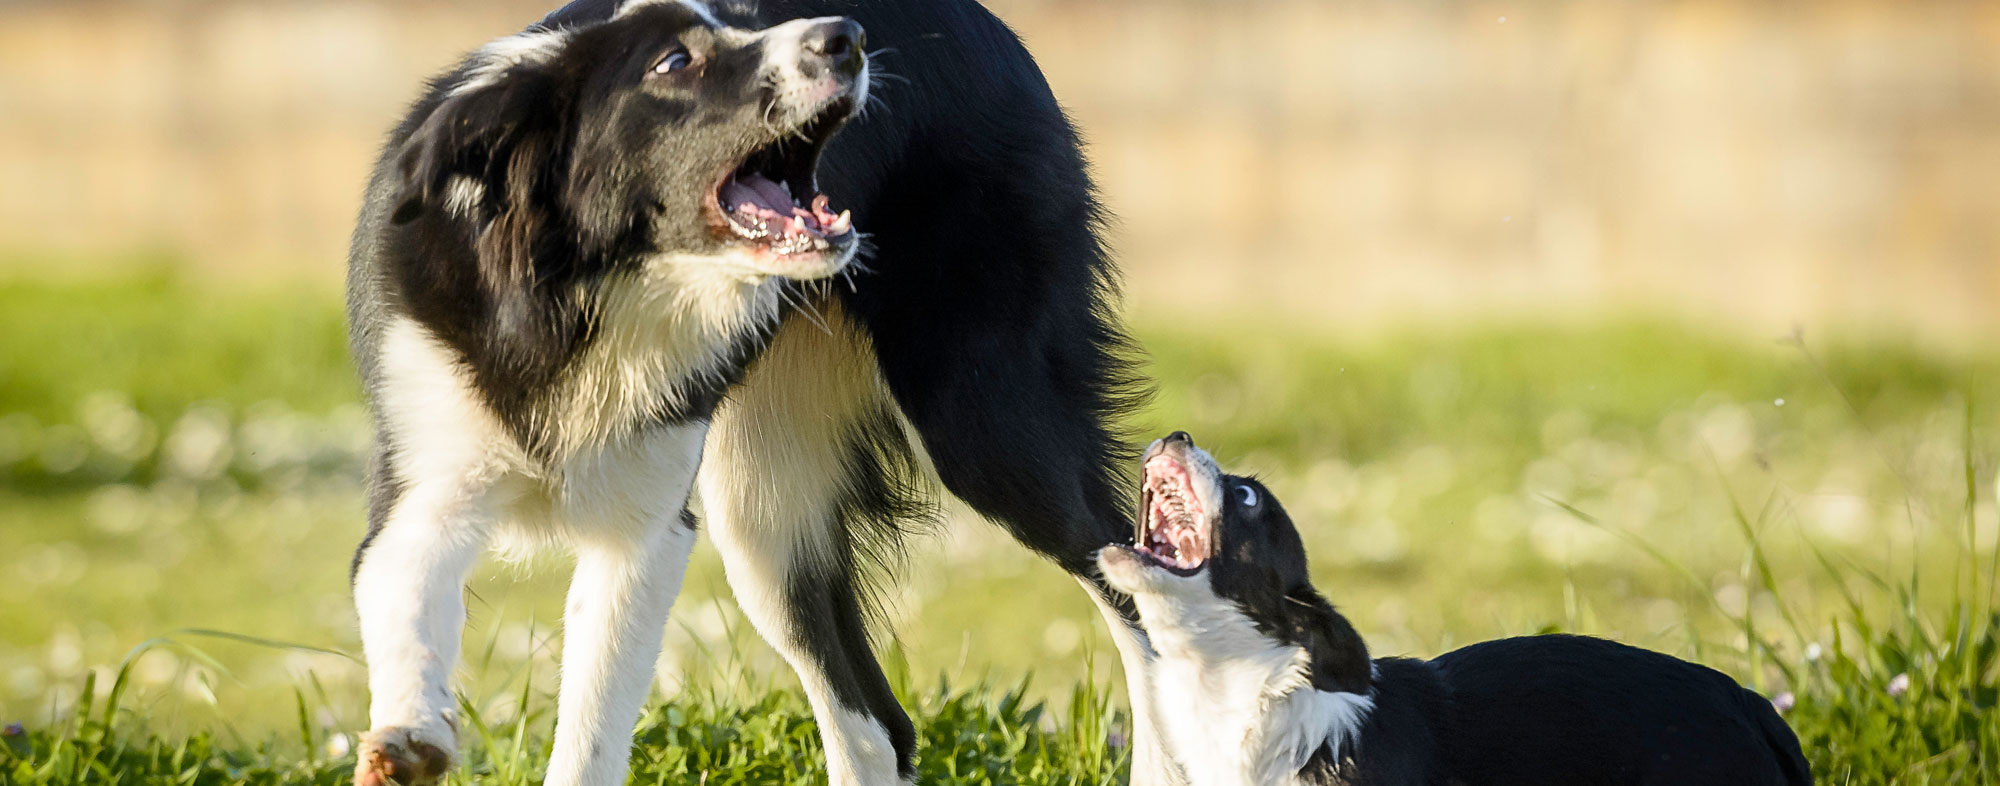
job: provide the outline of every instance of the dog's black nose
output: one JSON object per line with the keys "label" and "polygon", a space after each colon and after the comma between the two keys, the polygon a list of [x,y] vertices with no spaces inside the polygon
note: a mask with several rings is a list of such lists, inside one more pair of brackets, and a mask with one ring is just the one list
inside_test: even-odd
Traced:
{"label": "dog's black nose", "polygon": [[1164,438],[1167,443],[1192,444],[1192,437],[1185,431],[1175,431]]}
{"label": "dog's black nose", "polygon": [[861,25],[852,19],[842,18],[817,25],[803,36],[802,46],[807,52],[825,59],[829,66],[852,76],[859,73],[864,62],[865,33]]}

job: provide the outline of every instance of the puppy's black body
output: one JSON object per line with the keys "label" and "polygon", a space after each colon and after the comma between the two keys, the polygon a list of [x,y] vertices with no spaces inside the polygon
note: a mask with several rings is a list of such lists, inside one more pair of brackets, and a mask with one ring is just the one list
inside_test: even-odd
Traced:
{"label": "puppy's black body", "polygon": [[[1111,584],[1134,594],[1145,627],[1162,654],[1156,699],[1170,756],[1185,766],[1195,786],[1278,784],[1325,786],[1659,786],[1674,784],[1806,786],[1812,779],[1796,738],[1767,700],[1711,668],[1606,640],[1572,635],[1529,636],[1478,643],[1426,661],[1400,658],[1369,659],[1365,644],[1347,621],[1310,585],[1301,538],[1280,503],[1255,479],[1226,475],[1182,432],[1148,450],[1146,488],[1136,547],[1108,546],[1099,559]],[[1229,683],[1225,690],[1173,684],[1182,672]],[[1249,716],[1244,728],[1217,726]]]}
{"label": "puppy's black body", "polygon": [[1377,675],[1372,681],[1375,708],[1352,741],[1351,754],[1337,758],[1331,748],[1322,748],[1305,770],[1304,783],[1334,785],[1466,784],[1470,786],[1562,786],[1568,784],[1725,784],[1801,786],[1812,782],[1796,737],[1764,698],[1741,687],[1721,672],[1653,652],[1589,636],[1545,635],[1483,642],[1426,661],[1395,658],[1376,659]]}

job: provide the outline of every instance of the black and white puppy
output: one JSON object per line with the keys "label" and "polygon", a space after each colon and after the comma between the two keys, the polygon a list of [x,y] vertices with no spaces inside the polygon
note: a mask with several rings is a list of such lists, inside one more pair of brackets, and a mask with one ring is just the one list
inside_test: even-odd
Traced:
{"label": "black and white puppy", "polygon": [[[1023,45],[974,0],[777,0],[704,4],[695,0],[578,0],[521,33],[490,42],[435,81],[390,138],[369,185],[349,264],[350,337],[377,425],[368,535],[353,560],[353,580],[372,697],[356,778],[361,785],[432,783],[451,765],[458,729],[450,678],[459,654],[463,577],[487,545],[562,545],[575,553],[549,784],[622,784],[631,738],[696,531],[688,503],[695,488],[740,606],[798,674],[818,718],[833,784],[881,786],[912,778],[915,735],[870,650],[864,573],[942,486],[1080,578],[1110,622],[1130,679],[1142,682],[1148,650],[1129,603],[1095,579],[1095,550],[1124,531],[1121,441],[1105,423],[1130,400],[1126,340],[1112,318],[1113,273],[1097,236],[1100,216],[1075,135]],[[1172,766],[1159,757],[1138,703],[1137,783],[1172,783]],[[874,88],[866,45],[891,50],[899,80]]]}
{"label": "black and white puppy", "polygon": [[1152,676],[1153,708],[1168,752],[1195,786],[1353,785],[1394,786],[1667,786],[1672,785],[1803,786],[1812,780],[1797,739],[1768,701],[1712,669],[1610,641],[1571,635],[1524,636],[1472,645],[1426,661],[1398,658],[1371,659],[1360,636],[1311,585],[1301,538],[1279,502],[1256,479],[1227,475],[1181,431],[1155,443],[1144,455],[1145,480],[1135,547],[1109,546],[1098,557],[1108,582],[1133,596],[1159,658]]}

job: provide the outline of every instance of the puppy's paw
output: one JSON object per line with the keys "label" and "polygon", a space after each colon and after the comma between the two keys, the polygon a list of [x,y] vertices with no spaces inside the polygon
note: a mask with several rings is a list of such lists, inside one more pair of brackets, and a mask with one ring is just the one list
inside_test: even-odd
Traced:
{"label": "puppy's paw", "polygon": [[452,764],[451,742],[424,739],[425,735],[420,730],[400,727],[387,727],[374,730],[362,736],[357,752],[358,758],[354,781],[355,786],[431,786],[439,782]]}

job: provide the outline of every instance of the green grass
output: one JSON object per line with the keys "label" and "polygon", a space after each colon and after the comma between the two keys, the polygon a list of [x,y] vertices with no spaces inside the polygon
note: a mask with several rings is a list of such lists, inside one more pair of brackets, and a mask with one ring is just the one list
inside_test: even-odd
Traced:
{"label": "green grass", "polygon": [[[1360,339],[1237,325],[1218,330],[1137,316],[1162,393],[1133,423],[1146,434],[1186,427],[1232,467],[1262,474],[1301,523],[1319,584],[1382,654],[1428,655],[1489,637],[1558,629],[1609,636],[1710,663],[1793,705],[1789,712],[1824,783],[1978,783],[2000,781],[2000,721],[1996,721],[1994,427],[2000,424],[2000,354],[1878,337],[1742,337],[1665,321],[1415,328]],[[157,278],[77,283],[0,282],[0,577],[0,721],[22,721],[24,733],[0,737],[0,783],[336,783],[352,764],[332,754],[364,721],[364,687],[345,584],[346,555],[362,529],[358,482],[366,436],[333,292],[220,291]],[[916,541],[907,574],[888,595],[894,631],[884,650],[922,731],[927,782],[1115,783],[1124,751],[1104,744],[1122,700],[1095,612],[1067,578],[960,511],[938,535]],[[704,544],[670,626],[664,668],[682,687],[649,714],[636,762],[641,782],[813,783],[817,743],[788,673],[744,625]],[[481,783],[529,783],[546,750],[563,562],[485,568],[473,583],[464,684],[469,760]],[[251,634],[267,643],[181,632],[193,628]]]}
{"label": "green grass", "polygon": [[[143,724],[111,708],[102,715],[81,715],[58,727],[5,735],[0,744],[0,782],[15,784],[121,783],[126,784],[346,784],[352,777],[354,758],[331,753],[311,729],[304,692],[297,693],[300,724],[295,738],[254,742],[205,730],[169,739],[133,731]],[[919,783],[1065,785],[1122,783],[1126,761],[1123,751],[1105,746],[1114,718],[1106,701],[1086,684],[1076,688],[1066,715],[1056,718],[1044,704],[1028,702],[1024,688],[981,684],[962,690],[941,687],[906,695],[919,732]],[[826,783],[819,742],[810,710],[795,692],[766,691],[755,696],[696,694],[651,707],[638,724],[631,779],[642,784],[698,783],[761,786]],[[550,732],[547,707],[502,718],[487,718],[468,702],[462,763],[454,781],[513,786],[539,783]]]}

